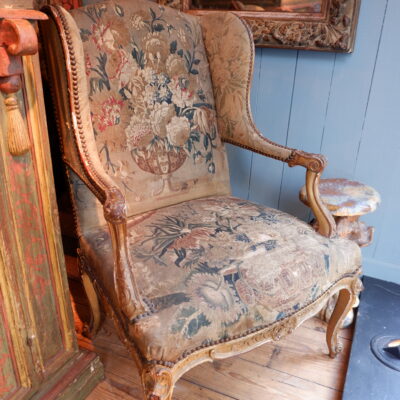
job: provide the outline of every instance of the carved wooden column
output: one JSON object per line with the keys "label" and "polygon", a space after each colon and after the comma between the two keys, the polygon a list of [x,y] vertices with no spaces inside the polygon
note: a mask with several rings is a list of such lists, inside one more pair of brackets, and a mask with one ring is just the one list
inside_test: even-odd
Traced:
{"label": "carved wooden column", "polygon": [[38,49],[38,42],[36,33],[33,26],[27,19],[34,20],[46,19],[45,15],[39,12],[32,10],[20,10],[0,9],[0,91],[7,95],[4,100],[8,124],[8,145],[10,153],[14,155],[21,155],[28,151],[30,144],[28,133],[20,111],[18,102],[15,94],[21,89],[21,76],[23,73],[22,56],[36,54]]}
{"label": "carved wooden column", "polygon": [[[74,400],[84,399],[104,374],[97,355],[79,351],[76,341],[58,222],[58,214],[56,205],[38,56],[38,43],[34,22],[47,17],[38,11],[13,8],[0,8],[0,398],[5,399],[47,399],[60,398]],[[12,7],[23,5],[29,1],[17,0],[9,3]],[[4,1],[0,0],[0,7],[4,6]]]}

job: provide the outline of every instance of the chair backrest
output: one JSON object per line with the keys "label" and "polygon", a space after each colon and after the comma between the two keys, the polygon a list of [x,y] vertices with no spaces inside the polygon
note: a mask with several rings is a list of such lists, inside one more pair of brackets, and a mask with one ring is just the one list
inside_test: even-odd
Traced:
{"label": "chair backrest", "polygon": [[[64,29],[68,29],[68,35],[60,34],[67,42],[68,48],[74,50],[81,99],[85,104],[81,107],[82,119],[86,125],[83,134],[87,143],[94,142],[98,154],[92,154],[95,163],[99,158],[103,168],[125,195],[129,216],[199,197],[230,193],[229,176],[225,150],[218,133],[212,83],[200,25],[195,17],[143,0],[120,0],[99,3],[74,10],[69,14],[63,10]],[[92,199],[92,204],[75,198],[82,232],[105,222],[94,210],[96,201]],[[64,140],[65,159],[74,158],[68,151]],[[76,170],[72,181],[79,182],[80,173]],[[66,56],[66,71],[70,61]],[[68,145],[74,146],[72,139]]]}

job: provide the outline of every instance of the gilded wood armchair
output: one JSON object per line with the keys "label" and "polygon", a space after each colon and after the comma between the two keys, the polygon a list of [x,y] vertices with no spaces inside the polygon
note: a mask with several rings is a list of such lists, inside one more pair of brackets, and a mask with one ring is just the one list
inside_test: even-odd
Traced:
{"label": "gilded wood armchair", "polygon": [[[343,318],[352,306],[359,291],[360,251],[354,243],[335,237],[335,223],[318,196],[318,181],[326,163],[324,157],[280,146],[264,138],[254,126],[249,105],[254,53],[251,33],[241,20],[229,13],[213,14],[198,18],[142,0],[121,0],[101,3],[68,12],[59,7],[44,8],[50,19],[40,26],[65,160],[71,189],[79,238],[83,281],[92,305],[95,331],[100,323],[100,308],[96,295],[100,298],[102,306],[114,320],[121,338],[132,354],[141,372],[145,399],[162,400],[171,399],[175,381],[189,369],[203,362],[235,355],[290,333],[306,319],[316,314],[334,293],[341,292],[327,331],[327,342],[331,357],[340,351],[336,333]],[[224,141],[305,169],[308,198],[319,224],[318,233],[306,224],[287,214],[231,196]]]}

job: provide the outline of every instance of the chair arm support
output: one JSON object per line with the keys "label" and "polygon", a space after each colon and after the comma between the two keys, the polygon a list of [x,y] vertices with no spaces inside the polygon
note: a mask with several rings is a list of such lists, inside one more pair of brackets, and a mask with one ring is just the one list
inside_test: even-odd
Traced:
{"label": "chair arm support", "polygon": [[126,223],[126,203],[125,198],[120,190],[116,187],[111,187],[106,189],[105,194],[105,200],[102,202],[105,220],[110,223]]}
{"label": "chair arm support", "polygon": [[130,256],[127,229],[126,205],[125,198],[120,190],[116,187],[110,187],[105,192],[105,200],[103,203],[104,217],[108,223],[112,244],[114,259],[114,284],[117,295],[119,306],[127,318],[131,321],[137,317],[146,313],[148,309],[139,291],[133,271],[133,264]]}
{"label": "chair arm support", "polygon": [[321,199],[319,191],[319,187],[320,177],[327,164],[327,160],[323,155],[305,152],[300,150],[293,150],[288,160],[286,161],[290,167],[298,166],[302,166],[307,169],[306,176],[306,191],[310,206],[318,222],[318,231],[322,236],[331,237],[336,234],[336,224],[333,217],[328,209],[324,204]]}
{"label": "chair arm support", "polygon": [[[88,187],[103,206],[104,217],[108,225],[112,244],[114,264],[114,289],[117,295],[120,308],[124,314],[129,320],[133,320],[138,316],[146,313],[149,309],[140,294],[133,271],[133,264],[130,257],[127,230],[127,210],[125,198],[123,194],[110,177],[109,178],[100,163],[96,163],[96,167],[88,168],[88,164],[81,165],[79,176],[76,171],[74,171],[79,177]],[[66,163],[73,171],[74,169],[70,164]],[[93,183],[93,174],[97,179]]]}
{"label": "chair arm support", "polygon": [[[58,115],[58,124],[62,139],[64,150],[64,161],[89,188],[103,206],[104,217],[108,224],[113,247],[114,259],[114,282],[118,300],[122,311],[127,318],[131,320],[137,316],[145,313],[147,308],[141,296],[137,286],[129,254],[126,222],[127,218],[127,210],[125,198],[117,184],[105,170],[100,160],[91,122],[90,109],[88,101],[89,95],[86,81],[83,50],[80,40],[80,33],[71,15],[60,6],[46,6],[44,10],[50,18],[49,23],[41,25],[41,30],[52,39],[45,42],[45,52],[49,71],[55,83],[53,90],[53,96],[57,105]],[[66,68],[60,67],[58,57],[64,57]]]}
{"label": "chair arm support", "polygon": [[[320,198],[319,187],[320,177],[327,164],[327,160],[323,155],[310,153],[294,149],[279,145],[265,138],[256,130],[257,135],[252,134],[252,143],[238,143],[237,141],[227,138],[223,138],[224,141],[274,159],[280,160],[287,163],[289,167],[302,166],[307,169],[306,176],[306,185],[307,197],[311,208],[318,222],[318,233],[327,237],[333,237],[336,233],[336,224],[331,214]],[[247,139],[250,135],[243,135]]]}
{"label": "chair arm support", "polygon": [[106,196],[103,205],[104,217],[108,223],[112,244],[114,263],[114,283],[120,308],[128,319],[132,320],[138,316],[146,312],[146,307],[139,292],[134,274],[132,272],[132,263],[130,259],[127,235],[126,201],[122,193],[117,187],[113,187],[106,191]]}
{"label": "chair arm support", "polygon": [[145,314],[148,310],[148,308],[142,297],[138,288],[133,270],[133,265],[129,251],[126,218],[118,221],[108,222],[114,256],[114,283],[119,305],[125,316],[131,321],[140,315]]}

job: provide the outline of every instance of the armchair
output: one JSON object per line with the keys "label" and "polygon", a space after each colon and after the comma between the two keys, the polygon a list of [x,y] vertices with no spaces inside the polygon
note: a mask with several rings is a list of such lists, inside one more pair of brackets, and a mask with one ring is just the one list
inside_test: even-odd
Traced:
{"label": "armchair", "polygon": [[[100,3],[68,12],[57,6],[43,9],[51,18],[41,24],[41,34],[54,101],[65,164],[70,184],[80,245],[82,277],[93,311],[93,333],[100,327],[100,304],[113,319],[122,340],[134,358],[141,373],[145,400],[171,400],[174,385],[181,375],[198,364],[235,355],[290,333],[305,320],[316,314],[333,294],[339,292],[339,299],[327,329],[327,344],[332,358],[339,352],[338,328],[362,288],[359,279],[361,260],[359,247],[346,239],[335,238],[335,222],[319,198],[318,181],[326,163],[325,157],[280,146],[264,138],[256,129],[250,112],[249,97],[254,55],[253,40],[245,23],[231,13],[195,17],[143,0],[121,0]],[[308,200],[319,223],[319,233],[288,214],[231,196],[224,142],[229,142],[287,163],[305,167]]]}

